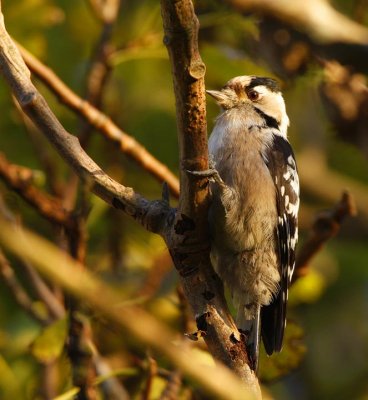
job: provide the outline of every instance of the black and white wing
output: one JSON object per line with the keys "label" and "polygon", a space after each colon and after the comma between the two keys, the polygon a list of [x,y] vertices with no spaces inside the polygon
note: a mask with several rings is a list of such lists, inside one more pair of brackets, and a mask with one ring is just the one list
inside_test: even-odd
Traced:
{"label": "black and white wing", "polygon": [[295,265],[295,248],[298,237],[298,227],[299,191],[299,181],[295,159],[293,151],[287,139],[279,135],[274,135],[273,143],[264,157],[264,160],[270,172],[276,187],[276,197],[278,218],[277,227],[275,234],[279,259],[281,278],[279,291],[270,305],[261,308],[261,331],[263,340],[267,354],[271,354],[275,351],[281,351],[286,321],[286,306],[288,294],[288,287],[291,281]]}

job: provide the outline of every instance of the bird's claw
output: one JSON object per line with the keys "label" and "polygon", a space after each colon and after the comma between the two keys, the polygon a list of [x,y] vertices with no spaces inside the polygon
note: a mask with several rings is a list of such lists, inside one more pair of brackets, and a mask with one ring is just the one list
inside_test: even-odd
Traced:
{"label": "bird's claw", "polygon": [[188,173],[195,176],[202,178],[207,178],[212,182],[216,183],[222,186],[224,183],[218,172],[215,168],[209,168],[209,169],[201,171],[199,171],[187,170]]}

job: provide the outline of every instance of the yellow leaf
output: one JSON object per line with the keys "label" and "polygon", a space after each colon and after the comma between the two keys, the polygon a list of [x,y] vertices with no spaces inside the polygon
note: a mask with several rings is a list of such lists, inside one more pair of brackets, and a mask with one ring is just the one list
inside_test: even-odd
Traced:
{"label": "yellow leaf", "polygon": [[65,317],[60,319],[43,329],[33,342],[30,347],[32,355],[38,360],[45,363],[55,359],[60,356],[64,346],[67,333],[68,319],[69,318]]}

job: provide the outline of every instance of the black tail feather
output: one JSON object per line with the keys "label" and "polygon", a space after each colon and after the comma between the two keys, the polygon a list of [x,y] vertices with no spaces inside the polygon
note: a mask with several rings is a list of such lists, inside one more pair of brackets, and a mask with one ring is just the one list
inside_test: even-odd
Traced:
{"label": "black tail feather", "polygon": [[281,351],[282,347],[285,326],[286,316],[286,299],[283,299],[283,292],[281,289],[274,301],[270,304],[261,308],[261,334],[265,349],[268,355],[274,354],[272,353]]}

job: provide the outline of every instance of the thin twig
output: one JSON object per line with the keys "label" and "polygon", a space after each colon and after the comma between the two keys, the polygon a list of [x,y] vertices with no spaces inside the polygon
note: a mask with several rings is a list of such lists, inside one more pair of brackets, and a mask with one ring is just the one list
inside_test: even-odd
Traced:
{"label": "thin twig", "polygon": [[30,69],[37,77],[45,83],[48,87],[59,99],[64,104],[79,115],[81,115],[107,138],[117,144],[121,151],[129,156],[161,182],[167,182],[173,195],[178,197],[179,191],[179,185],[177,177],[163,164],[153,156],[140,144],[132,137],[123,131],[106,115],[81,98],[62,82],[52,70],[43,64],[25,49],[21,45],[17,44],[22,56]]}
{"label": "thin twig", "polygon": [[10,188],[16,192],[33,207],[37,210],[40,215],[51,222],[65,227],[69,229],[72,228],[73,222],[68,212],[63,208],[61,203],[58,199],[47,194],[38,189],[33,183],[33,171],[24,167],[9,163],[5,156],[0,153],[0,177],[6,184]]}
{"label": "thin twig", "polygon": [[13,297],[20,307],[26,312],[34,319],[43,325],[47,325],[49,323],[50,319],[45,316],[41,315],[33,305],[33,301],[32,300],[24,289],[22,285],[18,280],[8,260],[0,248],[0,273],[2,277],[4,282],[9,289]]}
{"label": "thin twig", "polygon": [[169,374],[167,385],[161,394],[159,400],[178,400],[179,398],[179,392],[181,387],[182,381],[182,377],[180,372],[178,371],[174,371]]}
{"label": "thin twig", "polygon": [[65,316],[65,309],[59,300],[31,264],[27,261],[22,261],[22,268],[27,277],[27,280],[31,286],[37,296],[46,306],[53,319],[59,319]]}
{"label": "thin twig", "polygon": [[[107,61],[109,52],[111,51],[109,43],[120,4],[120,0],[107,0],[99,2],[100,10],[96,10],[103,22],[102,32],[98,41],[88,69],[86,80],[86,93],[85,98],[89,103],[97,108],[101,108],[103,93],[111,68]],[[96,357],[83,351],[81,344],[91,341],[92,332],[91,327],[78,329],[80,318],[76,318],[81,305],[70,299],[69,304],[70,317],[68,348],[70,359],[73,372],[73,383],[81,388],[76,397],[79,400],[92,400],[96,398],[96,391],[93,384],[94,378],[97,373],[95,366]],[[88,238],[87,221],[90,209],[90,195],[87,181],[79,181],[79,185],[75,185],[75,177],[70,180],[67,196],[63,198],[63,202],[75,203],[76,193],[79,187],[80,194],[77,204],[73,205],[74,211],[75,229],[68,232],[69,251],[73,258],[85,265]],[[82,117],[79,138],[82,148],[86,149],[90,140],[93,126]]]}
{"label": "thin twig", "polygon": [[0,65],[2,73],[22,108],[49,140],[64,159],[82,179],[87,180],[91,190],[114,207],[123,210],[150,230],[156,232],[166,229],[166,217],[170,211],[165,202],[149,202],[133,190],[118,183],[108,176],[82,149],[77,139],[65,130],[53,113],[45,100],[30,81],[30,73],[21,57],[19,52],[6,31],[2,14],[1,13],[0,28]]}
{"label": "thin twig", "polygon": [[[65,314],[65,310],[63,304],[59,300],[54,294],[36,270],[28,261],[23,259],[21,263],[22,268],[22,272],[25,276],[26,280],[37,299],[43,302],[47,309],[50,315],[50,322],[56,319],[62,318]],[[11,211],[7,206],[4,201],[0,195],[0,213],[10,222],[15,226],[21,227],[18,218],[15,217]]]}
{"label": "thin twig", "polygon": [[94,361],[94,355],[95,351],[92,339],[92,332],[90,324],[87,318],[74,311],[75,312],[71,312],[67,347],[67,350],[69,358],[73,367],[72,370],[73,384],[79,388],[80,390],[77,395],[77,400],[97,400],[97,390],[94,384],[96,373]]}
{"label": "thin twig", "polygon": [[[212,354],[238,374],[254,397],[260,398],[258,381],[249,365],[244,342],[239,339],[239,334],[227,308],[219,278],[215,275],[210,263],[207,227],[208,189],[207,180],[187,176],[185,169],[202,170],[208,168],[206,120],[205,116],[204,67],[198,52],[198,23],[191,0],[176,1],[162,0],[165,40],[170,52],[173,68],[181,152],[183,191],[177,218],[166,200],[149,202],[131,189],[119,184],[106,175],[83,150],[75,137],[66,132],[30,80],[29,73],[12,41],[6,32],[2,16],[0,27],[0,67],[5,78],[21,106],[78,175],[89,182],[91,189],[108,203],[123,210],[138,221],[147,229],[164,236],[180,275],[183,286],[197,320],[198,328],[206,332],[205,340]],[[117,316],[119,323],[138,337],[145,338],[146,343],[155,343],[156,348],[180,364],[181,369],[188,371],[188,361],[192,366],[192,360],[177,358],[177,348],[170,346],[169,339],[161,330],[151,329],[145,332],[142,315],[123,313],[119,314],[110,306],[107,315]],[[88,288],[85,299],[89,299],[95,305],[99,304],[99,297],[108,300],[109,292],[99,285],[97,293],[93,288],[95,283],[84,281]],[[77,266],[72,279],[58,281],[74,292],[79,289],[80,277]],[[34,242],[31,253],[25,246],[22,250],[33,260],[36,256]],[[213,384],[223,393],[228,393],[228,388],[223,388],[212,376]],[[0,231],[1,241],[13,247],[9,238]],[[205,369],[195,371],[197,378],[202,380]],[[239,388],[234,377],[227,376],[235,385],[232,389]],[[47,271],[55,276],[62,271],[58,269]],[[38,259],[44,269],[50,266],[42,260]],[[231,398],[240,398],[238,393]],[[13,239],[18,238],[12,231]],[[110,305],[116,302],[109,299]],[[158,336],[160,342],[154,341]]]}
{"label": "thin twig", "polygon": [[98,377],[103,377],[107,375],[112,375],[108,378],[103,380],[100,384],[101,390],[103,393],[105,399],[110,400],[129,400],[130,397],[127,391],[118,378],[112,374],[112,370],[106,361],[96,352],[94,360],[96,371]]}
{"label": "thin twig", "polygon": [[295,271],[293,275],[292,284],[298,279],[306,275],[308,271],[308,267],[312,258],[318,253],[328,240],[337,235],[345,218],[351,216],[355,216],[357,212],[354,200],[349,192],[345,191],[340,200],[333,209],[322,212],[317,217],[314,223],[309,237],[300,250],[297,255]]}
{"label": "thin twig", "polygon": [[[94,8],[90,1],[91,7],[103,24],[101,33],[94,50],[88,69],[86,81],[86,92],[85,99],[92,105],[99,109],[101,109],[104,87],[105,89],[111,70],[111,66],[109,62],[109,54],[113,51],[113,47],[110,43],[114,27],[120,6],[120,0],[107,0],[99,3],[100,8],[96,9],[97,5],[96,3]],[[85,121],[84,122],[79,136],[81,144],[84,149],[94,126]]]}
{"label": "thin twig", "polygon": [[[167,217],[172,213],[166,201],[149,202],[131,189],[117,183],[101,170],[95,162],[84,152],[77,139],[66,131],[52,112],[47,103],[34,86],[30,80],[30,74],[16,47],[13,43],[5,29],[3,14],[0,15],[0,65],[2,74],[12,90],[14,95],[22,108],[58,151],[65,160],[85,182],[88,187],[110,204],[116,208],[121,209],[152,231],[162,233],[167,230]],[[90,383],[91,379],[83,379],[78,386],[92,399],[94,394]],[[73,349],[78,348],[79,342],[83,347],[84,341],[77,341],[77,345],[72,347],[72,356],[79,357],[81,363],[85,360],[90,361],[90,357],[80,358],[78,350],[73,354]],[[90,378],[91,367],[85,375]],[[86,336],[74,335],[82,339]],[[79,324],[75,324],[76,332]],[[75,375],[74,382],[79,378]]]}
{"label": "thin twig", "polygon": [[153,381],[157,374],[158,369],[156,360],[150,356],[147,357],[148,368],[146,368],[147,372],[147,376],[145,386],[142,392],[141,400],[149,400],[151,397],[150,393],[153,385]]}

